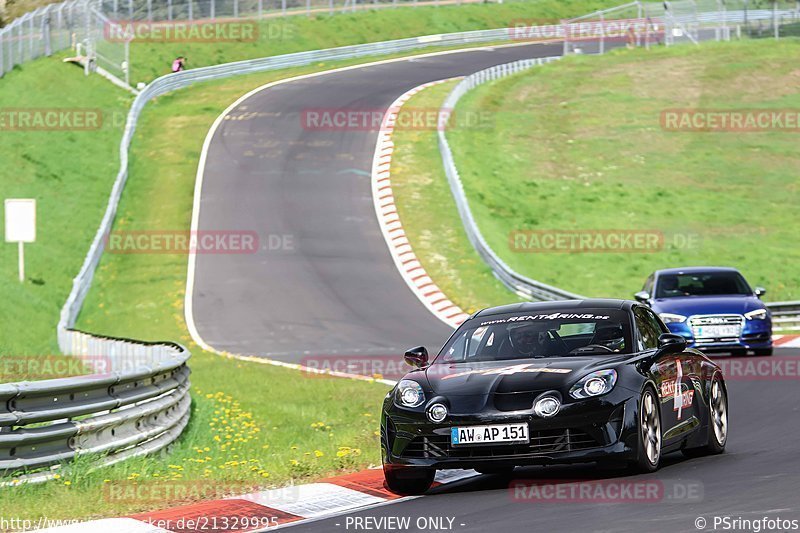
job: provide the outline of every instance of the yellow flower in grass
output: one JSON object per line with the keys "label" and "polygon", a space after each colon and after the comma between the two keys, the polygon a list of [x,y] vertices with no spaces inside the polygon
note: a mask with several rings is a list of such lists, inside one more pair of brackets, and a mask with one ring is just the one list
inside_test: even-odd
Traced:
{"label": "yellow flower in grass", "polygon": [[319,450],[315,450],[314,453],[315,457],[319,458],[324,456],[324,454],[323,452]]}

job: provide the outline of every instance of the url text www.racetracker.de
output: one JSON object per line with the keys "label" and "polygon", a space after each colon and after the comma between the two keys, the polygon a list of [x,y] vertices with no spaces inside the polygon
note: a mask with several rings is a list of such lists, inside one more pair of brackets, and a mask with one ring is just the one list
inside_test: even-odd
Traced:
{"label": "url text www.racetracker.de", "polygon": [[749,518],[738,516],[714,516],[706,517],[700,516],[695,519],[695,527],[697,530],[714,531],[741,531],[757,533],[768,531],[796,531],[800,529],[800,520],[796,519],[789,519],[781,517],[769,517],[765,516],[759,517]]}
{"label": "url text www.racetracker.de", "polygon": [[17,517],[8,517],[0,516],[0,531],[12,531],[21,533],[65,526],[70,526],[79,524],[90,521],[88,519],[84,520],[80,519],[52,519],[44,516],[36,519],[25,519]]}

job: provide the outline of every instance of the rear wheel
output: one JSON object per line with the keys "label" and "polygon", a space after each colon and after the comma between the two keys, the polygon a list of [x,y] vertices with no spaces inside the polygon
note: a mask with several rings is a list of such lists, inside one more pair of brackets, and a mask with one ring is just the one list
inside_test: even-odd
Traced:
{"label": "rear wheel", "polygon": [[705,446],[681,450],[686,457],[694,457],[712,454],[719,454],[724,452],[727,440],[728,426],[727,396],[722,379],[717,373],[712,381],[709,405],[708,442]]}
{"label": "rear wheel", "polygon": [[435,469],[430,468],[402,467],[383,465],[384,475],[387,487],[393,492],[402,495],[417,495],[422,494],[430,488],[433,482],[435,474]]}
{"label": "rear wheel", "polygon": [[637,458],[632,465],[634,470],[645,472],[653,472],[659,469],[661,454],[662,437],[659,402],[652,388],[648,387],[644,391],[640,400],[638,425],[639,443]]}

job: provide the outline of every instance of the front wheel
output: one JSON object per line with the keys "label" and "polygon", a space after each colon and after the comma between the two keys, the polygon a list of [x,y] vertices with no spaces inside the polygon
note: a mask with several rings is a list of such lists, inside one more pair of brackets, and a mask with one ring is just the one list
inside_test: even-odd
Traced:
{"label": "front wheel", "polygon": [[773,348],[764,348],[760,349],[755,349],[754,351],[754,355],[757,356],[772,356],[773,354]]}
{"label": "front wheel", "polygon": [[383,467],[384,475],[387,487],[394,493],[402,495],[417,495],[422,494],[428,490],[433,483],[435,473],[435,469],[429,468],[407,467],[401,467],[385,465]]}
{"label": "front wheel", "polygon": [[658,470],[660,463],[662,439],[659,402],[653,389],[649,387],[643,391],[640,401],[639,410],[638,430],[639,442],[637,457],[632,466],[634,470],[645,472],[653,472]]}

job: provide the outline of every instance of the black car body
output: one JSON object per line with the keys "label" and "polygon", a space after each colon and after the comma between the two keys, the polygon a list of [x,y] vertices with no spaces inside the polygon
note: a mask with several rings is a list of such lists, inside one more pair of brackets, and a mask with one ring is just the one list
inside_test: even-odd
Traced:
{"label": "black car body", "polygon": [[699,351],[687,349],[684,338],[671,332],[650,308],[637,302],[618,300],[580,300],[516,304],[479,311],[463,323],[431,363],[422,347],[407,352],[406,361],[418,367],[407,374],[385,398],[381,417],[381,436],[384,470],[389,487],[399,493],[418,493],[428,489],[437,469],[475,469],[481,472],[506,472],[520,465],[584,462],[611,462],[647,471],[658,469],[661,454],[682,449],[689,453],[722,452],[727,437],[727,395],[721,369]]}

